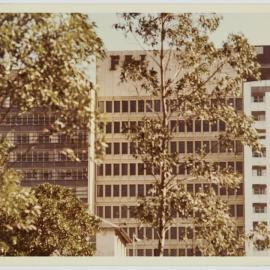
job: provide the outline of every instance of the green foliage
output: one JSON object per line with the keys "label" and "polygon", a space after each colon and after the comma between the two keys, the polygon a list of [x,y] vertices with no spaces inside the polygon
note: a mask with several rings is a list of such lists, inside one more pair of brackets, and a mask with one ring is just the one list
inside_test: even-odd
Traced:
{"label": "green foliage", "polygon": [[[90,92],[96,91],[95,86],[91,83],[86,69],[94,61],[94,57],[100,58],[104,56],[103,44],[95,32],[95,24],[89,21],[88,15],[76,13],[69,14],[39,13],[2,13],[0,18],[0,105],[2,112],[2,122],[13,106],[16,106],[18,115],[23,116],[23,114],[36,108],[42,108],[46,113],[55,115],[56,121],[43,132],[51,133],[60,132],[75,137],[78,131],[90,129],[90,120],[95,121],[97,116],[94,107],[94,101]],[[8,99],[11,106],[3,106]],[[101,142],[97,141],[98,147]]]}
{"label": "green foliage", "polygon": [[96,232],[99,228],[99,221],[95,217],[88,214],[86,206],[80,201],[70,189],[57,185],[43,184],[32,188],[33,191],[41,208],[40,213],[35,223],[36,230],[26,233],[19,234],[18,253],[28,256],[48,256],[52,255],[71,256],[93,256],[96,247],[93,244],[93,238]]}
{"label": "green foliage", "polygon": [[257,226],[255,227],[254,231],[250,232],[247,236],[247,239],[252,242],[253,246],[258,250],[262,250],[269,249],[270,247],[270,232],[267,226],[264,222],[259,222]]}
{"label": "green foliage", "polygon": [[[173,221],[170,211],[179,212],[183,218],[189,218],[189,210],[194,209],[199,206],[204,207],[203,211],[197,213],[201,218],[199,224],[203,233],[203,245],[199,245],[199,249],[206,255],[239,255],[236,242],[242,243],[241,237],[236,233],[235,225],[229,218],[226,205],[216,198],[215,192],[205,191],[200,196],[194,195],[192,199],[188,192],[184,190],[181,183],[196,182],[202,181],[217,184],[224,187],[237,187],[241,179],[240,175],[227,170],[221,169],[209,159],[205,147],[190,155],[183,158],[179,155],[170,151],[170,141],[173,137],[173,130],[170,126],[170,120],[182,119],[187,120],[193,119],[208,120],[212,125],[219,119],[225,123],[225,131],[216,136],[217,142],[231,151],[233,141],[237,139],[256,150],[260,150],[256,131],[252,126],[252,119],[232,107],[225,99],[241,95],[242,81],[250,77],[259,78],[259,65],[256,61],[255,49],[251,46],[243,35],[230,34],[219,49],[210,40],[210,35],[218,29],[221,18],[213,14],[206,15],[194,14],[171,14],[165,13],[153,14],[125,13],[121,14],[122,22],[115,25],[116,29],[123,31],[125,35],[133,35],[145,50],[146,58],[141,61],[133,59],[124,62],[120,78],[123,83],[132,82],[141,95],[148,95],[161,100],[161,113],[152,113],[152,116],[144,116],[140,124],[132,129],[128,135],[129,139],[136,144],[135,148],[136,152],[134,156],[145,164],[145,169],[151,171],[154,179],[152,194],[139,200],[138,205],[137,217],[143,223],[151,225],[157,230],[159,236],[158,251],[162,257],[165,241],[165,233],[170,227]],[[177,165],[191,172],[189,176],[179,179],[176,172]],[[214,219],[217,214],[218,219]]]}
{"label": "green foliage", "polygon": [[28,191],[19,187],[20,177],[18,173],[12,169],[6,167],[9,152],[12,146],[7,139],[2,137],[0,141],[0,255],[9,255],[14,253],[18,240],[18,234],[21,232],[26,234],[36,229],[35,222],[40,213],[40,209],[37,203],[37,200],[32,191]]}

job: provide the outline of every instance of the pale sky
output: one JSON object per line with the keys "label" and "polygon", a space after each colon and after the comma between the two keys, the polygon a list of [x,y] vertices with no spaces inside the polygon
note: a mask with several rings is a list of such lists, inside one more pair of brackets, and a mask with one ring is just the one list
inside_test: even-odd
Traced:
{"label": "pale sky", "polygon": [[[216,32],[213,36],[213,40],[215,41],[218,46],[223,41],[229,33],[243,33],[248,39],[251,44],[256,45],[270,45],[270,14],[262,14],[250,13],[252,14],[244,13],[240,14],[236,13],[229,13],[225,14],[222,14],[223,18],[221,22],[220,26]],[[106,13],[96,13],[89,16],[94,21],[95,21],[98,27],[96,31],[103,41],[107,50],[137,50],[141,49],[137,42],[131,38],[126,39],[121,31],[117,31],[113,29],[112,25],[118,22],[118,18],[116,14],[110,13],[104,14]]]}

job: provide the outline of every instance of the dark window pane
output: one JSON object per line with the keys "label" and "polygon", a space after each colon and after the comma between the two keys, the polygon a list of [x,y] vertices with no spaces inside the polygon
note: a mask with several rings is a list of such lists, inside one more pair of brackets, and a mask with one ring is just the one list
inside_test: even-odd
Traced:
{"label": "dark window pane", "polygon": [[236,190],[236,194],[239,195],[243,195],[243,183],[240,183],[238,188]]}
{"label": "dark window pane", "polygon": [[119,113],[120,111],[120,101],[114,101],[114,111],[115,113]]}
{"label": "dark window pane", "polygon": [[192,194],[193,194],[193,184],[187,184],[187,191]]}
{"label": "dark window pane", "polygon": [[193,153],[193,141],[187,141],[187,153]]}
{"label": "dark window pane", "polygon": [[111,197],[111,185],[105,185],[105,197]]}
{"label": "dark window pane", "polygon": [[211,153],[218,153],[218,150],[219,146],[218,148],[219,144],[218,141],[211,141]]}
{"label": "dark window pane", "polygon": [[231,217],[234,217],[235,215],[235,206],[233,205],[229,205],[229,213]]}
{"label": "dark window pane", "polygon": [[195,141],[195,150],[198,154],[201,150],[201,141]]}
{"label": "dark window pane", "polygon": [[177,228],[175,227],[171,227],[170,232],[170,239],[175,240],[173,239],[177,239]]}
{"label": "dark window pane", "polygon": [[152,228],[151,227],[147,227],[145,228],[146,232],[145,231],[146,235],[147,240],[148,239],[152,239],[153,238],[152,233]]}
{"label": "dark window pane", "polygon": [[212,132],[216,132],[217,130],[217,122],[216,121],[212,123],[211,124],[211,130]]}
{"label": "dark window pane", "polygon": [[112,111],[112,101],[106,101],[106,111],[107,113],[111,113]]}
{"label": "dark window pane", "polygon": [[128,143],[124,142],[123,144],[122,142],[122,154],[128,154]]}
{"label": "dark window pane", "polygon": [[195,120],[195,132],[201,132],[201,120]]}
{"label": "dark window pane", "polygon": [[114,143],[114,155],[116,155],[120,154],[120,143]]}
{"label": "dark window pane", "polygon": [[138,112],[144,112],[144,100],[139,100],[138,103]]}
{"label": "dark window pane", "polygon": [[119,197],[119,185],[113,185],[113,197]]}
{"label": "dark window pane", "polygon": [[144,197],[144,185],[139,184],[138,187],[138,196],[140,197]]}
{"label": "dark window pane", "polygon": [[136,195],[136,185],[132,185],[134,184],[130,185],[130,197],[135,197]]}
{"label": "dark window pane", "polygon": [[129,128],[129,124],[128,121],[123,121],[122,124],[122,133],[127,133]]}
{"label": "dark window pane", "polygon": [[244,215],[244,210],[243,205],[237,205],[237,217],[243,217]]}
{"label": "dark window pane", "polygon": [[103,164],[99,165],[97,167],[97,175],[99,176],[103,176]]}
{"label": "dark window pane", "polygon": [[136,112],[136,100],[131,100],[130,103],[130,112]]}
{"label": "dark window pane", "polygon": [[114,133],[120,133],[120,122],[114,122]]}
{"label": "dark window pane", "polygon": [[155,100],[154,103],[154,111],[156,112],[160,112],[160,100]]}
{"label": "dark window pane", "polygon": [[106,124],[106,132],[107,134],[112,133],[112,124],[113,123],[109,122],[107,123]]}
{"label": "dark window pane", "polygon": [[120,218],[120,215],[119,206],[113,206],[113,218]]}
{"label": "dark window pane", "polygon": [[121,206],[121,218],[127,218],[127,209],[128,211],[127,207],[128,206]]}
{"label": "dark window pane", "polygon": [[152,112],[153,108],[152,110],[152,100],[146,100],[146,112]]}
{"label": "dark window pane", "polygon": [[106,152],[106,154],[110,155],[111,153],[111,149],[112,149],[111,145],[113,145],[111,143],[107,143]]}
{"label": "dark window pane", "polygon": [[103,207],[102,206],[98,206],[97,209],[97,214],[98,216],[103,218]]}
{"label": "dark window pane", "polygon": [[105,164],[105,175],[107,176],[111,175],[111,164]]}
{"label": "dark window pane", "polygon": [[209,132],[209,121],[207,120],[203,120],[203,131],[205,132]]}
{"label": "dark window pane", "polygon": [[208,153],[210,152],[210,148],[209,141],[203,141],[203,147],[205,152]]}
{"label": "dark window pane", "polygon": [[170,123],[170,128],[171,132],[176,132],[177,130],[177,121],[175,120],[171,120]]}
{"label": "dark window pane", "polygon": [[171,153],[176,153],[177,151],[177,143],[175,142],[170,142],[170,149]]}
{"label": "dark window pane", "polygon": [[128,175],[128,164],[124,163],[122,165],[122,173],[123,177],[124,175]]}
{"label": "dark window pane", "polygon": [[226,126],[225,128],[225,122],[221,120],[219,120],[219,131],[225,131]]}
{"label": "dark window pane", "polygon": [[122,101],[122,111],[123,113],[127,113],[128,111],[128,101]]}
{"label": "dark window pane", "polygon": [[243,162],[236,162],[236,171],[239,173],[243,173]]}
{"label": "dark window pane", "polygon": [[185,121],[183,120],[179,120],[179,132],[185,132]]}
{"label": "dark window pane", "polygon": [[113,165],[114,169],[113,175],[116,176],[120,175],[120,165],[119,164],[115,164]]}
{"label": "dark window pane", "polygon": [[193,132],[193,120],[190,120],[186,121],[186,124],[187,132]]}
{"label": "dark window pane", "polygon": [[242,110],[243,109],[243,105],[242,98],[236,98],[235,101],[236,105],[235,103],[236,110]]}
{"label": "dark window pane", "polygon": [[105,206],[105,218],[111,218],[111,206]]}
{"label": "dark window pane", "polygon": [[179,173],[180,175],[184,175],[185,173],[185,164],[184,163],[180,163],[179,166]]}
{"label": "dark window pane", "polygon": [[138,166],[138,175],[144,175],[144,164],[143,163],[139,163]]}
{"label": "dark window pane", "polygon": [[127,197],[128,196],[127,191],[127,185],[121,185],[121,196],[123,197]]}
{"label": "dark window pane", "polygon": [[97,197],[103,197],[103,185],[97,185]]}
{"label": "dark window pane", "polygon": [[136,175],[136,164],[134,163],[130,163],[130,175]]}
{"label": "dark window pane", "polygon": [[185,142],[184,141],[180,141],[179,144],[179,153],[185,153]]}

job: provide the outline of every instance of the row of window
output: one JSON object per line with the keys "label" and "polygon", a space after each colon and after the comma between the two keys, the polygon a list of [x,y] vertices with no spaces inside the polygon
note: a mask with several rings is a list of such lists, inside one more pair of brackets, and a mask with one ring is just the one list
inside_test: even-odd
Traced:
{"label": "row of window", "polygon": [[[243,153],[243,147],[240,141],[234,141],[230,147],[225,147],[224,144],[220,143],[217,141],[170,141],[170,149],[171,153],[178,153],[182,154],[189,153],[199,152],[203,150],[207,153],[223,153],[230,152]],[[107,143],[106,154],[109,155],[131,154],[135,154],[136,144],[132,142],[131,143],[125,142],[119,143],[121,142],[116,142],[112,143]]]}
{"label": "row of window", "polygon": [[34,114],[16,115],[8,115],[3,122],[3,125],[7,125],[12,126],[21,125],[26,126],[24,125],[35,126],[47,126],[54,123],[56,119],[57,118],[53,115],[47,115],[43,113],[38,113]]}
{"label": "row of window", "polygon": [[[97,185],[97,197],[141,197],[150,195],[150,190],[152,186],[151,184],[124,184],[120,185],[114,184],[116,185]],[[238,195],[243,195],[243,184],[241,183],[237,189],[221,187],[219,187],[215,184],[211,184],[215,191],[217,195],[227,195],[231,196]],[[193,184],[186,184],[185,187],[187,191],[193,194],[204,190],[207,191],[210,184],[204,183],[205,184],[199,183]]]}
{"label": "row of window", "polygon": [[[132,100],[125,100],[119,101],[121,100],[109,101],[99,101],[98,104],[99,111],[103,113],[103,112],[110,113],[134,113],[155,112],[160,112],[161,108],[161,105],[160,100],[140,99],[138,100],[134,99]],[[226,100],[226,104],[231,106],[238,110],[242,110],[243,109],[242,102],[242,98],[229,98]],[[213,98],[210,102],[214,103],[217,101]],[[225,104],[225,99],[220,101],[222,102],[221,103]],[[175,99],[170,102],[175,103]],[[170,109],[170,104],[169,107]]]}
{"label": "row of window", "polygon": [[[226,127],[224,122],[220,120],[214,123],[211,123],[207,120],[171,120],[170,123],[170,128],[173,133],[179,132],[180,133],[189,132],[187,133],[194,132],[221,132],[225,131]],[[135,127],[144,125],[142,121],[118,121],[110,122],[111,121],[104,123],[105,122],[100,122],[100,126],[103,130],[105,125],[105,133],[108,134],[115,133],[113,134],[125,133],[130,129],[131,131],[135,129]]]}
{"label": "row of window", "polygon": [[[52,162],[69,161],[73,161],[68,156],[60,152],[54,152],[42,151],[36,152],[30,151],[32,152],[21,152],[11,153],[10,157],[10,161],[13,162]],[[80,152],[75,152],[76,156],[81,160],[79,161],[88,161],[88,155],[87,151],[78,151]]]}
{"label": "row of window", "polygon": [[266,176],[267,174],[267,167],[265,166],[252,166],[252,176]]}
{"label": "row of window", "polygon": [[[129,206],[123,205],[121,206],[117,205],[113,206],[109,205],[111,206],[97,206],[97,215],[103,218],[114,219],[122,219],[135,218],[135,214],[136,206]],[[230,215],[234,217],[243,217],[243,205],[230,205]],[[173,211],[172,212],[172,217],[177,218],[182,218],[182,216],[177,213]],[[192,217],[194,215],[193,211],[190,211],[189,215]]]}
{"label": "row of window", "polygon": [[[198,249],[194,250],[190,248],[186,249],[164,249],[164,256],[200,256],[202,255],[200,251]],[[158,250],[156,249],[128,249],[128,256],[158,256]]]}
{"label": "row of window", "polygon": [[[106,164],[102,164],[98,166],[97,167],[97,176],[135,176],[152,175],[152,173],[151,168],[145,168],[144,164],[142,163],[120,163],[122,164],[117,163],[111,164],[112,163],[108,163]],[[223,169],[227,168],[235,172],[242,173],[243,171],[243,162],[238,161],[236,162],[217,162],[213,164],[218,168]],[[178,166],[173,168],[173,174],[182,175],[189,175],[191,170],[191,167],[187,167],[184,163],[182,163]],[[156,175],[158,175],[160,171],[156,170]]]}
{"label": "row of window", "polygon": [[52,135],[38,134],[34,134],[16,133],[14,138],[10,137],[11,142],[12,142],[16,145],[21,145],[33,143],[38,143],[40,144],[45,143],[49,143],[70,144],[79,144],[79,145],[88,143],[87,142],[87,133],[79,133],[77,137],[76,138],[72,138],[68,136],[63,134],[59,135]]}
{"label": "row of window", "polygon": [[25,181],[26,180],[50,180],[54,181],[59,180],[76,180],[78,181],[83,180],[87,180],[87,169],[68,169],[66,170],[59,170],[55,171],[49,170],[34,170],[24,171],[23,173]]}

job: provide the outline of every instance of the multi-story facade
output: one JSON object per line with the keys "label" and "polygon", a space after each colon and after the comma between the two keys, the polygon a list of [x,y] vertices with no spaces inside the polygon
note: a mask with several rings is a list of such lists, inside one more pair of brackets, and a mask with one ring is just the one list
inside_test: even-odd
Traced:
{"label": "multi-story facade", "polygon": [[[111,52],[105,60],[99,63],[98,70],[98,82],[100,89],[98,101],[100,111],[104,113],[104,127],[107,145],[105,162],[97,168],[96,181],[96,213],[100,216],[122,226],[133,240],[137,239],[136,243],[130,244],[128,248],[128,256],[154,256],[158,241],[156,233],[151,227],[140,227],[133,215],[133,210],[136,204],[137,197],[146,196],[153,180],[152,175],[143,169],[143,164],[133,158],[133,143],[127,140],[126,136],[123,132],[124,127],[133,125],[145,115],[156,115],[160,110],[160,100],[151,97],[145,93],[138,93],[131,84],[120,84],[120,63],[132,55],[136,59],[144,58],[143,52]],[[182,156],[193,153],[203,145],[209,153],[209,159],[217,162],[221,168],[228,167],[239,173],[243,173],[243,155],[241,142],[236,141],[233,147],[236,151],[230,152],[222,146],[216,147],[216,135],[224,130],[224,123],[219,121],[211,126],[207,120],[184,121],[172,116],[171,127],[176,127],[173,139],[170,144],[171,151],[176,151]],[[168,232],[166,237],[165,256],[186,256],[201,255],[195,248],[195,236],[193,231],[190,227],[191,220],[184,220],[175,214],[175,223]],[[244,207],[243,182],[237,190],[215,186],[216,192],[223,198],[229,201],[231,217],[236,220],[239,230],[244,228]],[[187,190],[192,193],[197,192],[209,184],[202,182],[189,183],[185,184]],[[242,110],[242,98],[232,98],[225,101],[231,104],[238,110]],[[180,179],[188,175],[188,171],[184,171],[179,168],[176,175]]]}
{"label": "multi-story facade", "polygon": [[[88,191],[87,193],[88,181],[87,172],[88,156],[87,149],[88,131],[79,131],[77,140],[72,140],[65,135],[56,135],[50,136],[43,132],[47,128],[55,121],[55,115],[50,115],[39,109],[34,110],[30,113],[19,114],[16,108],[11,108],[10,111],[0,124],[0,129],[1,135],[7,135],[10,140],[16,147],[10,156],[10,166],[22,173],[22,186],[31,186],[46,182],[63,185],[73,188],[79,198],[86,202]],[[71,161],[62,152],[63,148],[73,148],[81,160],[81,162]]]}

